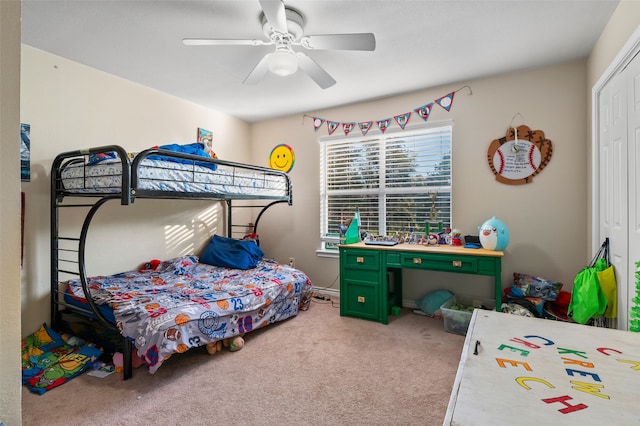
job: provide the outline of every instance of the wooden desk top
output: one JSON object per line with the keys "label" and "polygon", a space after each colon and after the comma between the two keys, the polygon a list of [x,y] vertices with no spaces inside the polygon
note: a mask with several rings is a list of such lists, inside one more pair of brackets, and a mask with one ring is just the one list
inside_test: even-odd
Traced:
{"label": "wooden desk top", "polygon": [[341,248],[368,249],[398,251],[410,251],[423,253],[446,254],[452,254],[474,256],[503,257],[504,255],[503,251],[499,251],[487,250],[483,248],[473,249],[475,248],[467,248],[459,246],[439,245],[426,245],[402,243],[393,246],[377,245],[371,244],[367,245],[362,241],[360,242],[346,245],[345,243],[338,246]]}

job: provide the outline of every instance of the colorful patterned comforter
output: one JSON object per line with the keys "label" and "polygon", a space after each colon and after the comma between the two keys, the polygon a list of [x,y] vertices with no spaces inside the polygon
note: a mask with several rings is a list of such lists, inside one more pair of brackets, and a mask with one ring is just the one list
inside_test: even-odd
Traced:
{"label": "colorful patterned comforter", "polygon": [[[165,360],[175,353],[180,353],[197,346],[246,333],[258,328],[295,316],[299,311],[308,309],[312,293],[312,283],[304,273],[288,266],[261,260],[255,269],[243,270],[224,268],[198,263],[198,256],[187,256],[160,263],[154,270],[131,271],[114,275],[89,278],[88,285],[96,303],[109,305],[113,308],[117,326],[122,334],[133,341],[141,358],[151,373],[155,372]],[[84,298],[80,280],[71,280],[66,298]]]}

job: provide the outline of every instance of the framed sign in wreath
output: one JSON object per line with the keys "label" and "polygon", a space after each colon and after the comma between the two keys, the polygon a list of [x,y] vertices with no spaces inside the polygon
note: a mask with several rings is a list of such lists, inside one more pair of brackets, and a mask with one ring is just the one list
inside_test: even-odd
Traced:
{"label": "framed sign in wreath", "polygon": [[506,136],[492,141],[488,150],[487,157],[489,165],[497,180],[502,183],[515,185],[533,182],[533,177],[542,171],[550,161],[553,151],[551,141],[546,138],[542,130],[531,130],[527,125],[521,125],[517,127],[511,127],[506,131]]}

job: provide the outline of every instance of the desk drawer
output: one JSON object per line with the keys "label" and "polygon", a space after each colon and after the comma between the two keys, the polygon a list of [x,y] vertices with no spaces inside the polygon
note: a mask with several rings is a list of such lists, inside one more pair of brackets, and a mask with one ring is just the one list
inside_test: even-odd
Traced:
{"label": "desk drawer", "polygon": [[[386,313],[382,313],[380,309],[380,303],[379,288],[377,284],[369,284],[357,282],[346,281],[344,286],[341,289],[341,313],[350,316],[370,320],[381,321],[386,317]],[[343,290],[345,293],[343,296]]]}
{"label": "desk drawer", "polygon": [[378,271],[380,267],[380,254],[378,251],[366,250],[348,250],[343,253],[343,260],[346,267],[352,269],[373,270]]}
{"label": "desk drawer", "polygon": [[401,253],[401,266],[407,268],[435,270],[454,272],[477,273],[477,259],[469,256],[443,255],[424,253]]}
{"label": "desk drawer", "polygon": [[357,281],[373,283],[377,284],[380,278],[378,270],[364,269],[358,269],[350,267],[344,270],[345,278],[350,279]]}

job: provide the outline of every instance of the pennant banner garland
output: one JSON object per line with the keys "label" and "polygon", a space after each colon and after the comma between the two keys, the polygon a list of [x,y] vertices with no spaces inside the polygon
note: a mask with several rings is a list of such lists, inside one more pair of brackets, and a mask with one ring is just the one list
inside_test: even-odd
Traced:
{"label": "pennant banner garland", "polygon": [[[470,86],[464,86],[459,89],[451,92],[431,102],[416,108],[412,110],[426,122],[431,114],[433,104],[436,103],[449,113],[453,105],[455,93],[465,88],[472,94]],[[353,130],[356,124],[355,122],[337,122],[318,117],[312,116],[314,129],[316,132],[326,121],[328,133],[331,136],[341,124],[345,135],[349,135]],[[410,119],[412,112],[395,115],[393,118],[400,128],[404,130]],[[357,123],[363,136],[366,135],[373,125],[374,120]],[[383,133],[387,130],[391,122],[390,118],[375,121],[379,129]],[[303,115],[303,122],[306,115]]]}
{"label": "pennant banner garland", "polygon": [[324,124],[325,120],[321,118],[315,117],[313,117],[314,130],[316,130],[317,131],[319,127],[320,127]]}
{"label": "pennant banner garland", "polygon": [[348,135],[352,130],[355,125],[354,121],[349,123],[343,123],[343,130],[345,135]]}
{"label": "pennant banner garland", "polygon": [[425,122],[428,120],[431,109],[433,103],[429,103],[413,110],[421,117],[422,117]]}
{"label": "pennant banner garland", "polygon": [[394,116],[394,118],[399,126],[403,129],[404,129],[409,120],[409,119],[411,115],[411,111],[400,115]]}
{"label": "pennant banner garland", "polygon": [[373,123],[372,121],[367,121],[369,122],[362,122],[358,123],[358,124],[363,135],[364,136],[366,136],[367,133],[371,127]]}
{"label": "pennant banner garland", "polygon": [[332,135],[339,125],[340,124],[339,122],[329,121],[327,119],[327,126],[329,135]]}
{"label": "pennant banner garland", "polygon": [[377,121],[377,124],[382,133],[384,133],[388,127],[391,119],[389,118],[386,119]]}
{"label": "pennant banner garland", "polygon": [[440,98],[435,101],[437,103],[443,108],[447,111],[449,112],[452,105],[455,92],[452,92]]}

